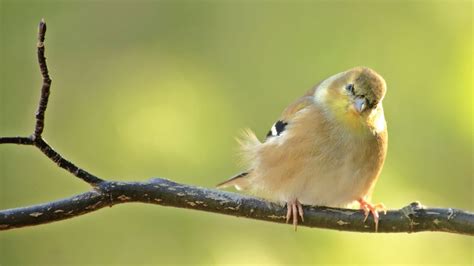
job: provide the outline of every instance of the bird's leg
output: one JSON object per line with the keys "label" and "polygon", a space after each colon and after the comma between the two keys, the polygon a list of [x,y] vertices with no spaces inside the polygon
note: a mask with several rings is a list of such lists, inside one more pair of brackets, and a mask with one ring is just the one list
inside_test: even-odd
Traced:
{"label": "bird's leg", "polygon": [[376,233],[378,231],[379,213],[378,211],[380,210],[384,212],[385,215],[386,213],[386,208],[384,204],[383,203],[373,204],[371,204],[362,198],[358,200],[358,201],[360,205],[360,209],[362,209],[363,210],[365,215],[364,222],[366,221],[370,213],[373,215],[375,224],[375,229]]}
{"label": "bird's leg", "polygon": [[297,228],[298,220],[298,216],[300,217],[302,222],[304,222],[304,219],[303,214],[304,214],[302,206],[300,202],[296,199],[296,200],[289,202],[287,202],[287,209],[286,222],[288,223],[291,217],[293,218],[293,224],[296,232]]}

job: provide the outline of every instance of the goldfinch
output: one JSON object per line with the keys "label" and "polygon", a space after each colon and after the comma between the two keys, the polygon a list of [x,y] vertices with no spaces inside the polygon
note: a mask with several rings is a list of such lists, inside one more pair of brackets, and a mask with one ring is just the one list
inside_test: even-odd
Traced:
{"label": "goldfinch", "polygon": [[387,128],[382,105],[382,101],[386,92],[386,83],[382,77],[372,69],[364,67],[357,67],[327,78],[315,86],[300,98],[288,106],[268,133],[265,140],[261,143],[253,132],[248,129],[240,140],[241,151],[247,170],[218,185],[219,189],[234,185],[237,190],[245,190],[264,198],[286,204],[287,208],[287,223],[291,218],[296,231],[298,216],[304,221],[302,205],[315,205],[337,207],[346,207],[356,202],[365,213],[365,220],[372,213],[377,231],[379,217],[378,210],[385,210],[383,204],[370,204],[369,199],[384,163],[387,149]]}

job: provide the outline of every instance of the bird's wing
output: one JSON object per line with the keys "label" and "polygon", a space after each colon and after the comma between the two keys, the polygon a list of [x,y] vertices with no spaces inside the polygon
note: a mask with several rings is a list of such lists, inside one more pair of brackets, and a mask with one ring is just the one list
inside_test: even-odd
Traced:
{"label": "bird's wing", "polygon": [[294,102],[287,107],[283,112],[279,119],[273,125],[267,134],[266,139],[279,136],[284,132],[288,124],[292,119],[298,112],[303,110],[310,105],[314,104],[312,94],[313,89],[305,95]]}
{"label": "bird's wing", "polygon": [[[302,97],[298,99],[287,107],[283,112],[278,121],[274,123],[267,135],[266,140],[273,137],[277,137],[285,131],[287,125],[297,113],[312,104],[314,104],[313,99],[313,94],[317,87],[317,86],[310,90]],[[261,147],[261,143],[252,131],[246,130],[241,138],[238,140],[241,147],[241,152],[243,156],[243,160],[250,162],[255,161],[257,152],[256,151]],[[231,186],[235,186],[239,190],[246,190],[249,186],[249,176],[253,171],[250,169],[246,171],[236,175],[225,181],[218,184],[217,188],[223,188]]]}

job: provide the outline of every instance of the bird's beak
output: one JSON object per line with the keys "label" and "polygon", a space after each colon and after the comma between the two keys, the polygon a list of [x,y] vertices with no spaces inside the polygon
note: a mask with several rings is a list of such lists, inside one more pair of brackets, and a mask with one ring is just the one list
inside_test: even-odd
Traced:
{"label": "bird's beak", "polygon": [[355,109],[360,113],[362,113],[365,109],[367,105],[366,103],[366,99],[362,97],[357,97],[354,101],[354,103],[353,104]]}

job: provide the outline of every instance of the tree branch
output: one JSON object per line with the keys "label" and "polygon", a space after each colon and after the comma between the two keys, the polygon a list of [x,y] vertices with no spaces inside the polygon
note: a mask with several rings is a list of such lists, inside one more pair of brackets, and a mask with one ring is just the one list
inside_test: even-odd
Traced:
{"label": "tree branch", "polygon": [[10,144],[27,145],[34,145],[32,138],[28,137],[0,137],[0,144]]}
{"label": "tree branch", "polygon": [[45,112],[47,108],[48,101],[50,93],[50,89],[52,80],[49,75],[45,54],[45,47],[44,43],[46,31],[46,24],[43,18],[40,22],[38,29],[38,34],[37,53],[40,70],[43,80],[40,99],[35,117],[36,119],[34,133],[29,137],[0,137],[0,144],[8,144],[33,145],[39,149],[49,158],[60,167],[66,170],[75,176],[94,186],[103,181],[103,180],[92,174],[78,167],[66,159],[57,152],[43,139],[42,135],[44,127]]}
{"label": "tree branch", "polygon": [[[279,223],[286,223],[286,207],[248,196],[229,192],[180,184],[164,179],[155,178],[145,182],[127,182],[105,181],[92,190],[72,197],[53,202],[22,208],[0,211],[0,230],[4,230],[53,222],[79,216],[105,207],[123,203],[138,202],[198,210]],[[474,235],[474,214],[455,209],[424,208],[419,202],[415,202],[399,210],[391,210],[381,217],[378,232],[389,233],[431,231],[449,232],[470,235]],[[304,206],[305,220],[300,226],[314,227],[359,232],[375,232],[373,217],[364,222],[364,213],[359,210]]]}
{"label": "tree branch", "polygon": [[38,33],[37,54],[39,66],[43,81],[41,92],[40,100],[36,114],[36,122],[34,134],[34,139],[41,138],[42,133],[44,128],[44,123],[45,113],[47,106],[50,92],[50,88],[52,80],[50,79],[46,62],[44,41],[46,32],[46,24],[43,18],[39,24]]}
{"label": "tree branch", "polygon": [[[6,230],[49,223],[71,218],[95,211],[104,207],[123,203],[138,202],[198,210],[279,223],[286,223],[286,207],[245,195],[181,184],[164,179],[155,178],[145,182],[128,182],[106,181],[78,167],[63,157],[50,146],[43,138],[44,120],[50,92],[51,81],[46,63],[44,42],[46,27],[44,20],[39,24],[38,43],[38,59],[43,80],[39,105],[36,114],[36,123],[34,133],[29,137],[0,137],[0,144],[33,145],[60,167],[93,186],[92,190],[69,198],[28,207],[0,210],[0,230]],[[446,209],[438,208],[425,208],[417,201],[399,210],[389,210],[386,215],[381,216],[377,232],[391,233],[404,232],[436,231],[470,235],[474,235],[474,214],[469,212],[450,208]],[[303,226],[360,232],[376,232],[372,216],[365,222],[363,211],[358,210],[309,206],[304,206],[305,220],[299,225]]]}

